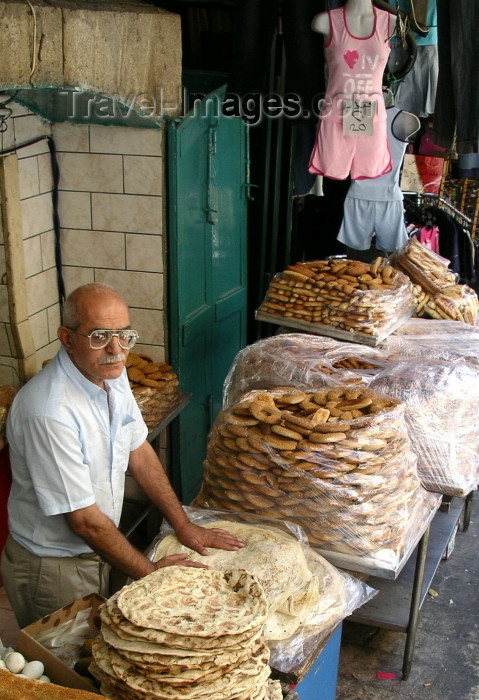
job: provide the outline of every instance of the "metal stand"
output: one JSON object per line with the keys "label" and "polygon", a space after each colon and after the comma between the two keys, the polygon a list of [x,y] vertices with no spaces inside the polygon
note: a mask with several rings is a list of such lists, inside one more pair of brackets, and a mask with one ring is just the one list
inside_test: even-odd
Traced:
{"label": "metal stand", "polygon": [[451,536],[457,526],[458,520],[467,502],[462,499],[454,499],[447,512],[438,511],[430,524],[425,529],[416,548],[416,554],[410,557],[396,580],[387,580],[378,576],[368,578],[368,584],[380,592],[348,618],[349,620],[378,627],[407,633],[402,669],[402,677],[405,681],[410,673],[413,657],[420,610]]}

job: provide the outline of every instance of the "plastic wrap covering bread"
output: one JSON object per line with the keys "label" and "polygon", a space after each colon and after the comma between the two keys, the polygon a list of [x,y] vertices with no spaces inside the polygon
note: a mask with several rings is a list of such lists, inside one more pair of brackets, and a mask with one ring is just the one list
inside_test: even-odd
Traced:
{"label": "plastic wrap covering bread", "polygon": [[479,464],[477,388],[479,380],[479,328],[453,322],[411,319],[379,346],[375,348],[304,334],[284,334],[259,341],[239,351],[224,383],[224,407],[231,406],[246,390],[277,387],[288,381],[298,389],[310,388],[319,389],[345,384],[354,387],[368,386],[385,394],[401,399],[405,405],[404,415],[412,449],[417,457],[418,475],[424,487],[431,491],[452,496],[464,496],[479,484]]}
{"label": "plastic wrap covering bread", "polygon": [[155,362],[148,354],[129,352],[126,362],[127,372],[131,388],[142,414],[143,418],[149,429],[154,428],[164,417],[167,412],[177,403],[179,395],[179,383],[178,378],[171,366],[161,361]]}
{"label": "plastic wrap covering bread", "polygon": [[253,389],[267,389],[290,385],[299,389],[321,389],[327,387],[334,387],[339,384],[368,384],[370,375],[374,377],[374,372],[386,365],[376,349],[365,345],[350,344],[326,337],[299,333],[283,333],[278,335],[260,340],[242,349],[236,356],[224,381],[223,394],[223,407],[225,408],[237,402],[244,393]]}
{"label": "plastic wrap covering bread", "polygon": [[456,275],[448,269],[450,261],[430,250],[413,238],[407,242],[404,248],[391,258],[391,263],[394,267],[407,275],[413,284],[413,295],[416,308],[415,312],[416,316],[442,320],[449,320],[458,321],[472,325],[476,323],[479,306],[477,294],[472,288],[465,284],[456,284]]}
{"label": "plastic wrap covering bread", "polygon": [[477,426],[479,419],[479,410],[477,406],[477,389],[479,385],[479,371],[461,362],[451,364],[435,363],[420,363],[407,361],[394,363],[385,371],[378,374],[370,384],[373,389],[401,398],[406,404],[405,418],[413,449],[418,459],[418,474],[425,489],[448,495],[464,497],[479,484],[479,433]]}
{"label": "plastic wrap covering bread", "polygon": [[211,549],[206,557],[195,552],[181,544],[167,521],[163,524],[149,554],[150,560],[155,561],[169,554],[187,553],[191,559],[222,571],[235,567],[246,569],[261,582],[268,604],[268,613],[264,628],[264,638],[271,651],[270,665],[278,671],[287,672],[304,662],[312,643],[317,644],[328,636],[343,619],[375,595],[376,591],[348,573],[340,571],[310,547],[305,533],[301,527],[290,522],[273,520],[245,513],[186,507],[189,519],[196,524],[208,528],[223,528],[241,537],[245,545],[242,549],[235,551]]}
{"label": "plastic wrap covering bread", "polygon": [[292,327],[372,344],[384,338],[413,313],[414,307],[411,284],[407,276],[395,269],[382,258],[377,258],[372,264],[341,258],[292,264],[283,271],[276,274],[256,315],[259,320],[271,318],[273,322],[281,322]]}
{"label": "plastic wrap covering bread", "polygon": [[436,360],[448,363],[462,361],[473,367],[479,368],[479,325],[472,326],[451,321],[416,318],[411,318],[391,335],[382,346],[389,356],[401,359],[410,358],[416,361],[423,361]]}
{"label": "plastic wrap covering bread", "polygon": [[395,568],[408,546],[411,532],[415,532],[433,500],[420,484],[416,468],[416,458],[411,449],[404,418],[405,405],[398,399],[382,395],[368,388],[340,386],[330,389],[308,392],[292,388],[250,392],[218,416],[209,438],[201,490],[194,502],[194,506],[251,512],[267,517],[290,520],[304,528],[311,546],[324,550],[368,557],[382,562],[385,568]]}

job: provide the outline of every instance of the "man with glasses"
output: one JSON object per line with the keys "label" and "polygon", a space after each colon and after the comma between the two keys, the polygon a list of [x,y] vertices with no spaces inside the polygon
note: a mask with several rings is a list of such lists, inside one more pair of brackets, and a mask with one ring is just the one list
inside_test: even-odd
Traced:
{"label": "man with glasses", "polygon": [[116,291],[105,285],[89,284],[78,288],[66,300],[63,311],[63,323],[57,332],[62,345],[56,356],[18,392],[8,415],[7,431],[12,471],[12,486],[8,505],[10,534],[2,556],[2,572],[4,587],[19,624],[23,627],[82,596],[95,591],[109,596],[107,562],[131,578],[139,578],[161,567],[175,564],[194,565],[185,555],[173,555],[153,564],[118,531],[123,501],[125,472],[127,468],[135,481],[169,521],[183,544],[203,554],[211,547],[235,550],[243,546],[242,541],[225,531],[200,528],[189,521],[170,484],[158,457],[147,440],[147,429],[130,388],[125,367],[126,357],[139,336],[131,327],[127,305]]}

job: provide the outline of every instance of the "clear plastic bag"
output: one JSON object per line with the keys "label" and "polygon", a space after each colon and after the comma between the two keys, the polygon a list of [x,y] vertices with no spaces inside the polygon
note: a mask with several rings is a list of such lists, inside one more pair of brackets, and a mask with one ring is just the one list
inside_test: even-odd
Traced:
{"label": "clear plastic bag", "polygon": [[[166,521],[148,551],[148,556],[153,560],[158,560],[162,546],[167,545],[167,552],[190,552],[192,558],[219,568],[238,564],[238,556],[246,553],[246,548],[251,547],[254,554],[247,560],[249,569],[264,585],[270,611],[264,633],[271,652],[270,665],[278,671],[287,672],[299,665],[304,661],[311,649],[327,637],[343,619],[378,593],[366,583],[345,572],[338,570],[330,564],[310,546],[305,532],[299,525],[289,521],[266,518],[244,512],[184,507],[189,519],[197,525],[228,528],[242,527],[243,536],[249,537],[245,549],[238,552],[218,552],[219,556],[209,560],[193,553],[178,542],[170,525]],[[281,605],[272,598],[270,580],[279,578],[287,593]],[[256,550],[254,537],[255,533],[268,542]],[[274,639],[276,630],[281,630],[285,630],[281,639]],[[293,570],[302,572],[292,584]]]}
{"label": "clear plastic bag", "polygon": [[[292,387],[249,392],[218,416],[209,439],[201,490],[193,504],[201,507],[252,512],[269,518],[290,520],[304,529],[312,546],[319,549],[379,561],[384,568],[394,570],[407,550],[411,540],[437,500],[422,487],[417,474],[417,460],[409,442],[404,416],[405,405],[401,400],[378,394],[372,389],[347,386],[339,386],[307,394]],[[257,412],[258,403],[267,417]],[[268,399],[275,406],[264,408]],[[363,412],[358,408],[363,402]]]}

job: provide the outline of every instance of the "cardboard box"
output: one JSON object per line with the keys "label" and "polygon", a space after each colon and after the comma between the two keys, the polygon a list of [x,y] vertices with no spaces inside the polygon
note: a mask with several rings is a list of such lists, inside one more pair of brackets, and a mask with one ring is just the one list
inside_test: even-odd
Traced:
{"label": "cardboard box", "polygon": [[45,674],[49,676],[52,682],[63,686],[85,690],[92,692],[99,693],[98,689],[85,677],[80,675],[51,651],[36,640],[39,634],[59,626],[69,620],[73,620],[80,611],[91,609],[88,619],[89,637],[94,630],[99,631],[100,623],[98,612],[99,605],[106,599],[95,593],[83,597],[20,630],[17,643],[17,650],[23,654],[27,660],[41,660],[45,666]]}

